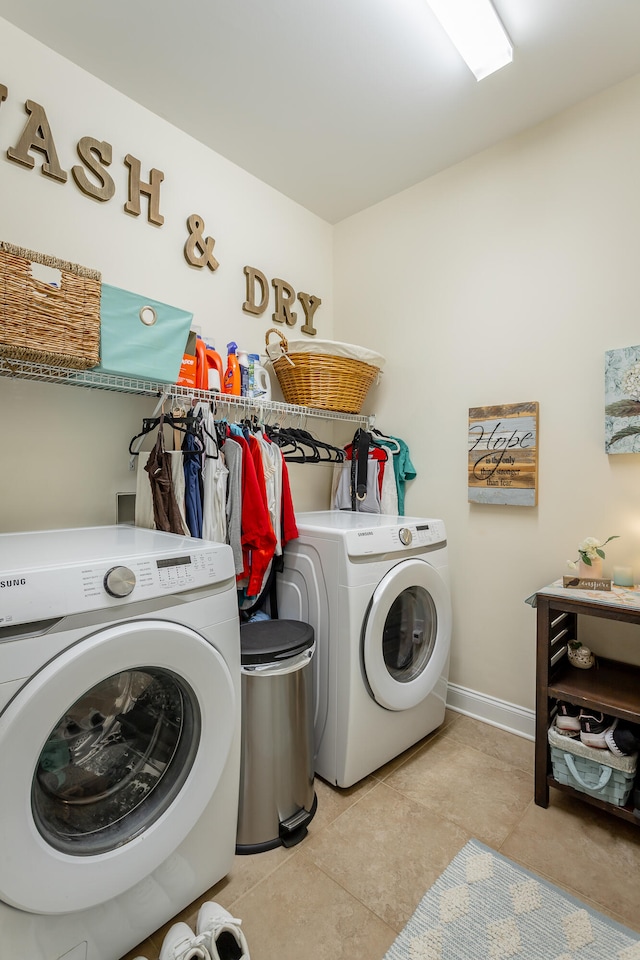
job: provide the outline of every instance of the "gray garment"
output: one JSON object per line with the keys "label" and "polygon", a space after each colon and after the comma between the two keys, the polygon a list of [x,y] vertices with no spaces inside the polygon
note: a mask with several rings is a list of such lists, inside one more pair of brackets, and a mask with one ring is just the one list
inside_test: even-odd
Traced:
{"label": "gray garment", "polygon": [[[356,500],[356,512],[379,514],[381,512],[378,482],[379,466],[377,460],[370,458],[367,462],[367,487],[366,496],[363,501]],[[333,509],[348,511],[352,509],[351,488],[351,461],[345,461],[341,466],[338,475],[338,481],[333,503]]]}
{"label": "gray garment", "polygon": [[241,539],[242,485],[242,465],[243,453],[240,445],[230,437],[225,440],[223,448],[228,472],[227,498],[226,505],[227,527],[227,540],[233,551],[236,575],[242,574],[244,566]]}
{"label": "gray garment", "polygon": [[195,407],[196,413],[201,413],[204,430],[203,436],[206,456],[203,460],[202,478],[203,482],[203,512],[202,539],[223,543],[227,543],[227,529],[226,500],[228,472],[223,451],[219,448],[215,439],[216,431],[214,417],[208,404],[200,403]]}

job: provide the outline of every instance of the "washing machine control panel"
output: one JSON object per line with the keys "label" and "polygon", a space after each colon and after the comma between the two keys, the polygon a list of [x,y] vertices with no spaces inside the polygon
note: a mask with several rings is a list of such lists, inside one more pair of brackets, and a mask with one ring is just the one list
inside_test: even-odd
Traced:
{"label": "washing machine control panel", "polygon": [[420,549],[446,542],[446,535],[443,520],[415,520],[407,518],[404,523],[357,528],[346,532],[345,536],[348,554],[352,556],[367,556]]}
{"label": "washing machine control panel", "polygon": [[218,567],[214,550],[189,554],[150,558],[132,559],[113,565],[99,565],[82,570],[82,591],[84,597],[93,601],[106,595],[115,599],[141,600],[178,592],[207,584],[217,579]]}
{"label": "washing machine control panel", "polygon": [[223,544],[176,555],[114,557],[109,560],[12,572],[11,577],[1,575],[2,601],[0,608],[0,627],[71,615],[154,598],[217,583],[225,583],[235,575],[231,550]]}

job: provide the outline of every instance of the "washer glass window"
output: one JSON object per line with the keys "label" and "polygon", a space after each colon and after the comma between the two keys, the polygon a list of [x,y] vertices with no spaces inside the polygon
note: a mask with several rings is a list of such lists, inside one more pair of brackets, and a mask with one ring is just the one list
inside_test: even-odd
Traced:
{"label": "washer glass window", "polygon": [[435,604],[429,592],[421,586],[414,585],[402,591],[394,601],[386,618],[383,630],[383,656],[385,665],[390,675],[398,682],[405,683],[412,681],[423,672],[433,653],[437,631],[437,616]]}
{"label": "washer glass window", "polygon": [[194,693],[184,680],[171,672],[153,667],[141,667],[121,672],[98,683],[74,703],[54,726],[39,757],[32,785],[32,811],[39,831],[49,844],[60,851],[77,855],[91,855],[118,847],[140,834],[164,812],[180,790],[191,768],[200,736],[200,713]]}

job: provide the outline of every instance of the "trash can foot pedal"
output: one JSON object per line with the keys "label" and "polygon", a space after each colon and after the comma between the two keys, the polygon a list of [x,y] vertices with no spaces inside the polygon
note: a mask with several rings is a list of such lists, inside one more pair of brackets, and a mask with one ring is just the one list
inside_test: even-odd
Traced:
{"label": "trash can foot pedal", "polygon": [[306,836],[308,832],[306,822],[296,829],[291,831],[281,829],[280,836],[281,843],[286,849],[294,846],[303,840]]}
{"label": "trash can foot pedal", "polygon": [[279,834],[282,845],[288,848],[293,846],[302,841],[306,836],[308,831],[307,827],[309,823],[313,818],[317,809],[317,796],[314,791],[314,798],[310,812],[303,808],[291,817],[286,820],[281,822],[279,828]]}

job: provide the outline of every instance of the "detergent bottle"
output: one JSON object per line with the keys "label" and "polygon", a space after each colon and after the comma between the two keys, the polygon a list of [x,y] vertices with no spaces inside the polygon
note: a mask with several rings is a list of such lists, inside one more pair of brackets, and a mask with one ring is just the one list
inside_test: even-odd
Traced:
{"label": "detergent bottle", "polygon": [[249,356],[246,351],[240,350],[237,355],[240,368],[241,396],[250,396],[249,389]]}
{"label": "detergent bottle", "polygon": [[201,390],[208,390],[208,366],[206,354],[206,344],[199,334],[196,339],[196,375],[195,388]]}
{"label": "detergent bottle", "polygon": [[248,354],[248,384],[247,395],[252,399],[255,395],[255,365],[259,360],[259,355],[252,353]]}
{"label": "detergent bottle", "polygon": [[258,354],[249,354],[250,370],[250,378],[252,378],[252,391],[251,396],[254,398],[260,398],[267,401],[271,400],[271,384],[268,372],[262,365]]}
{"label": "detergent bottle", "polygon": [[227,366],[224,378],[223,391],[228,394],[239,396],[241,393],[240,369],[237,354],[237,344],[231,341],[227,346],[228,355],[227,360]]}
{"label": "detergent bottle", "polygon": [[208,389],[221,392],[223,388],[224,378],[224,372],[222,360],[220,356],[212,345],[206,343],[206,353],[208,372]]}

